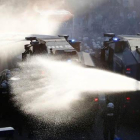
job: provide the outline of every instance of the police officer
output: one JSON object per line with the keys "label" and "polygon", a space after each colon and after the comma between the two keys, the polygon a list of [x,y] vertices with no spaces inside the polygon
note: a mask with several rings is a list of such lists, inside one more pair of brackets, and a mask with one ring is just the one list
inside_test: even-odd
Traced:
{"label": "police officer", "polygon": [[114,104],[110,102],[109,104],[108,102],[106,109],[102,112],[103,124],[103,130],[104,140],[109,140],[109,136],[110,138],[110,140],[114,140],[115,132],[116,119],[116,115],[114,109]]}

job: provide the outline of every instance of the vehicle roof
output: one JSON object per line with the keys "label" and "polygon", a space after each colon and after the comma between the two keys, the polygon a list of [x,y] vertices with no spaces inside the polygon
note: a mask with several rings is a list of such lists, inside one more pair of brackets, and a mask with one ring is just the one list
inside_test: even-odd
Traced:
{"label": "vehicle roof", "polygon": [[66,39],[61,37],[62,38],[53,38],[49,37],[51,38],[46,38],[42,39],[41,37],[42,40],[47,42],[48,41],[60,41],[58,42],[63,41],[67,42]]}
{"label": "vehicle roof", "polygon": [[63,50],[70,49],[74,50],[74,48],[69,44],[65,42],[61,41],[60,42],[58,41],[50,41],[46,42],[46,45],[48,49],[52,49],[51,48],[54,50]]}
{"label": "vehicle roof", "polygon": [[50,50],[52,48],[54,50],[69,50],[67,49],[71,50],[75,50],[66,40],[65,38],[61,37],[57,38],[53,38],[45,39],[44,40],[46,43],[47,48]]}
{"label": "vehicle roof", "polygon": [[138,46],[140,49],[140,36],[138,35],[120,35],[118,36],[121,40],[128,41],[132,51],[136,50],[136,46]]}
{"label": "vehicle roof", "polygon": [[66,39],[64,37],[60,37],[51,35],[41,35],[37,34],[33,34],[29,36],[31,36],[37,37],[37,38],[45,40],[54,39]]}
{"label": "vehicle roof", "polygon": [[61,37],[57,36],[45,35],[31,35],[31,36],[37,37],[38,40],[43,41],[45,42],[48,50],[48,53],[52,47],[53,50],[75,50],[66,40],[63,36]]}
{"label": "vehicle roof", "polygon": [[118,35],[118,37],[122,39],[127,39],[125,40],[130,39],[140,39],[140,36],[138,35]]}

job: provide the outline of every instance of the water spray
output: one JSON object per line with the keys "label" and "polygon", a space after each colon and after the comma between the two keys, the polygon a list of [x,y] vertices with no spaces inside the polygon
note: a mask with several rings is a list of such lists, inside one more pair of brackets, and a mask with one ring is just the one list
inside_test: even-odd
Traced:
{"label": "water spray", "polygon": [[[90,95],[94,96],[95,94],[110,93],[116,93],[121,92],[134,91],[139,90],[140,84],[139,82],[133,79],[109,72],[101,70],[88,68],[84,68],[71,63],[61,62],[38,56],[39,57],[33,57],[30,61],[19,64],[21,70],[12,74],[15,77],[19,79],[11,82],[13,92],[14,96],[14,100],[23,112],[37,117],[45,122],[50,122],[58,124],[63,123],[73,122],[74,118],[78,118],[84,114],[86,114],[87,108],[79,107],[78,103],[82,102],[86,96],[90,94]],[[75,102],[78,105],[74,106]]]}

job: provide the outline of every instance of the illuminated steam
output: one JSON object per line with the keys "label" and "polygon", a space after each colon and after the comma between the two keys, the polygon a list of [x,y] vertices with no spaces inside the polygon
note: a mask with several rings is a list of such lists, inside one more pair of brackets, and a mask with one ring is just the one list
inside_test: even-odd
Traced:
{"label": "illuminated steam", "polygon": [[13,89],[14,99],[21,110],[28,114],[35,116],[39,119],[43,120],[47,122],[60,123],[66,123],[70,122],[86,113],[87,111],[86,105],[82,106],[78,104],[84,101],[84,96],[89,94],[94,95],[108,92],[106,93],[129,91],[133,91],[138,90],[140,86],[139,82],[133,79],[116,74],[96,69],[83,68],[79,66],[73,64],[61,62],[54,61],[47,58],[39,57],[33,57],[30,61],[20,64],[20,71],[14,73],[13,75],[14,79],[18,79],[11,82],[12,87]]}
{"label": "illuminated steam", "polygon": [[[0,19],[1,17],[0,27],[1,33],[12,33],[17,33],[22,32],[27,33],[52,34],[56,34],[59,29],[59,28],[63,22],[72,18],[72,15],[80,14],[84,13],[88,10],[89,10],[88,6],[90,5],[92,9],[98,6],[104,2],[103,0],[88,0],[84,1],[78,0],[32,0],[6,0],[1,0],[0,3]],[[53,14],[55,10],[58,13],[62,13],[62,11],[66,13],[66,12],[70,14],[67,17],[64,13],[63,21],[61,21],[60,23],[59,16],[53,16],[49,17],[43,14],[45,13],[49,14],[51,10]],[[61,17],[60,17],[61,20],[63,18]]]}
{"label": "illuminated steam", "polygon": [[[25,0],[24,2],[21,0],[17,1],[13,0],[13,1],[10,0],[6,2],[5,1],[1,2],[0,9],[1,12],[0,16],[1,20],[0,27],[1,33],[21,33],[21,32],[33,34],[33,33],[50,34],[56,34],[56,33],[59,28],[60,24],[61,23],[56,20],[54,22],[53,17],[50,18],[42,15],[36,11],[36,7],[40,7],[38,9],[41,13],[41,9],[42,11],[44,5],[44,8],[46,4],[46,6],[45,10],[49,10],[60,7],[59,6],[59,5],[56,6],[55,4],[50,7],[47,7],[48,3],[50,3],[50,1],[37,1]],[[41,5],[42,3],[42,7]]]}

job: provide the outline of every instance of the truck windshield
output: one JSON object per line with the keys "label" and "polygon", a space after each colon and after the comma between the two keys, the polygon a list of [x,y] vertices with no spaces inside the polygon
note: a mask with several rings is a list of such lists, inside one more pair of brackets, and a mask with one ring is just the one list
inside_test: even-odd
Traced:
{"label": "truck windshield", "polygon": [[127,46],[128,48],[128,43],[125,41],[118,41],[120,42],[116,42],[115,45],[115,53],[119,53],[123,52],[123,51]]}

